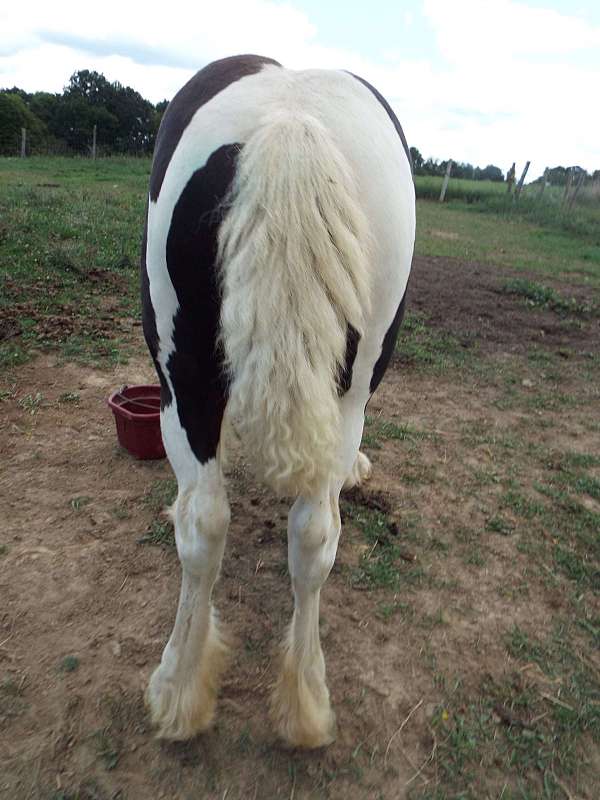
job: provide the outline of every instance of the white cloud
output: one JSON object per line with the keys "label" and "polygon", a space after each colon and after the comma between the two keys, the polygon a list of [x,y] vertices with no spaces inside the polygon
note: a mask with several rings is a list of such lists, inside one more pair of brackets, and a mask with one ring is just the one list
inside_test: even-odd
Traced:
{"label": "white cloud", "polygon": [[[450,156],[481,165],[492,162],[506,170],[512,161],[533,160],[530,176],[535,177],[548,164],[580,164],[591,170],[600,166],[596,132],[600,129],[600,109],[595,97],[600,81],[600,29],[579,18],[509,0],[423,0],[423,11],[433,33],[420,58],[407,60],[400,46],[395,53],[381,52],[379,59],[367,58],[359,52],[329,47],[297,0],[295,4],[270,0],[170,1],[167,5],[107,0],[91,16],[88,6],[66,0],[32,0],[0,11],[0,86],[18,85],[28,90],[60,91],[72,72],[84,68],[100,70],[109,78],[132,86],[154,102],[171,95],[200,67],[212,59],[238,52],[255,52],[273,57],[292,68],[321,67],[350,69],[373,83],[393,104],[410,140],[425,154],[440,158]],[[405,25],[413,29],[416,21],[410,11],[405,13]],[[577,55],[587,51],[589,68]]]}
{"label": "white cloud", "polygon": [[516,56],[528,58],[539,55],[555,56],[600,46],[600,29],[576,17],[563,15],[551,9],[530,6],[511,0],[423,0],[424,12],[434,26],[436,38],[441,52],[449,61],[460,64],[469,63],[476,67],[479,60],[488,61],[496,57],[504,62]]}
{"label": "white cloud", "polygon": [[192,70],[216,58],[240,52],[298,52],[317,32],[304,13],[291,6],[266,0],[224,0],[214,3],[169,0],[168,4],[157,4],[106,0],[90,17],[90,7],[83,4],[60,0],[50,3],[33,0],[28,4],[17,5],[0,13],[0,53],[10,53],[27,46],[32,57],[43,44],[66,46],[94,58],[110,55],[131,56],[132,61],[151,65],[184,66]]}
{"label": "white cloud", "polygon": [[[452,152],[467,153],[469,160],[480,162],[484,150],[504,168],[513,160],[532,159],[531,176],[535,177],[546,165],[579,164],[589,169],[600,168],[600,152],[590,133],[600,129],[600,108],[594,97],[600,82],[600,29],[579,18],[562,15],[550,9],[535,8],[509,0],[488,0],[482,3],[471,0],[424,0],[423,6],[446,64],[438,73],[437,98],[441,105],[440,116],[448,123],[452,108],[459,108],[466,112],[464,125],[458,134],[448,133],[454,144]],[[583,67],[576,58],[585,50],[595,66]],[[477,117],[478,112],[486,115],[485,122]],[[461,148],[460,133],[464,136]]]}

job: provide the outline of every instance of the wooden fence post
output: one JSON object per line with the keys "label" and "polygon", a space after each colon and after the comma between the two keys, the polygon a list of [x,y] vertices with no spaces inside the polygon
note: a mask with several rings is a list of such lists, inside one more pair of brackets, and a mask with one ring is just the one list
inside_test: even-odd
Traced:
{"label": "wooden fence post", "polygon": [[567,211],[570,212],[575,202],[577,196],[579,192],[585,181],[585,172],[583,169],[579,174],[577,182],[574,190],[569,198],[567,207]]}
{"label": "wooden fence post", "polygon": [[515,193],[515,198],[518,199],[521,193],[526,175],[528,171],[530,165],[530,161],[527,161],[524,168],[516,188]]}
{"label": "wooden fence post", "polygon": [[516,165],[514,161],[507,174],[506,180],[507,184],[507,194],[511,194],[512,190],[515,180],[515,175]]}
{"label": "wooden fence post", "polygon": [[549,172],[549,168],[547,166],[544,171],[543,177],[541,183],[540,189],[538,195],[538,201],[540,201],[544,193],[546,186],[548,176]]}
{"label": "wooden fence post", "polygon": [[573,173],[572,168],[568,168],[567,173],[564,192],[562,200],[562,205],[564,206],[567,200],[573,177]]}
{"label": "wooden fence post", "polygon": [[93,131],[92,152],[92,159],[94,160],[96,159],[97,145],[97,126],[96,123],[93,127]]}
{"label": "wooden fence post", "polygon": [[449,160],[447,166],[445,175],[439,199],[439,202],[442,203],[444,202],[445,196],[447,189],[452,168],[452,164],[453,164],[452,160]]}
{"label": "wooden fence post", "polygon": [[21,149],[20,154],[21,158],[25,158],[26,156],[26,128],[22,126],[21,131]]}

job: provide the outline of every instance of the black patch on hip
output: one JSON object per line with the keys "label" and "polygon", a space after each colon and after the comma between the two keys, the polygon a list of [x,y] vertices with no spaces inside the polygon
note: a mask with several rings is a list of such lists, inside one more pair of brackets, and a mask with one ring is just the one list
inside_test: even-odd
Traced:
{"label": "black patch on hip", "polygon": [[387,101],[379,91],[364,79],[358,76],[353,73],[349,72],[350,75],[362,83],[365,87],[369,89],[384,108],[395,128],[400,138],[410,165],[412,172],[413,166],[410,151],[405,135],[399,121],[391,107]]}
{"label": "black patch on hip", "polygon": [[394,318],[384,337],[381,353],[375,365],[370,383],[370,390],[371,394],[375,391],[381,381],[390,361],[392,355],[394,351],[398,333],[404,315],[406,296],[406,291],[405,291]]}
{"label": "black patch on hip", "polygon": [[225,58],[211,63],[194,75],[175,96],[165,111],[157,136],[150,182],[150,199],[156,203],[169,163],[181,137],[196,111],[228,86],[243,77],[257,73],[267,64],[281,66],[278,62],[266,57],[248,54]]}
{"label": "black patch on hip", "polygon": [[337,381],[338,390],[338,394],[341,398],[350,389],[352,381],[353,367],[357,353],[358,345],[360,341],[360,334],[352,325],[348,324],[347,331],[345,361],[343,368],[339,370]]}
{"label": "black patch on hip", "polygon": [[181,194],[174,209],[166,245],[167,267],[180,305],[174,320],[174,351],[169,358],[167,366],[177,401],[179,420],[187,435],[191,449],[202,464],[215,456],[220,436],[220,429],[228,391],[222,351],[218,343],[221,297],[217,267],[217,236],[223,213],[222,206],[235,174],[236,161],[241,145],[228,143],[214,151],[204,166],[193,174]]}

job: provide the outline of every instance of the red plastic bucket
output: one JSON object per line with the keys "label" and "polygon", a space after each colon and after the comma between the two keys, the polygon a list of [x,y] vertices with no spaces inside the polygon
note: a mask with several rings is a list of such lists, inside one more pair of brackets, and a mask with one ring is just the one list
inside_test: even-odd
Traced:
{"label": "red plastic bucket", "polygon": [[115,419],[118,441],[130,454],[139,459],[161,459],[166,456],[162,440],[160,426],[160,385],[136,385],[134,386],[125,386],[111,394],[107,401],[108,405],[113,412]]}

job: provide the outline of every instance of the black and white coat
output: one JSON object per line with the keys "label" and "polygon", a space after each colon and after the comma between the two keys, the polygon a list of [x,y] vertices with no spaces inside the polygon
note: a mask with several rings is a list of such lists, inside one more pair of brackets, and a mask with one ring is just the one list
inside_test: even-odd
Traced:
{"label": "black and white coat", "polygon": [[225,651],[211,603],[211,594],[221,563],[230,516],[219,451],[224,413],[231,418],[264,480],[277,491],[296,498],[288,520],[288,551],[295,605],[271,708],[279,733],[292,744],[312,747],[332,741],[334,730],[318,628],[320,591],[334,562],[341,525],[338,504],[341,489],[369,475],[370,463],[359,451],[366,405],[389,363],[402,315],[415,237],[415,200],[409,153],[400,124],[386,101],[372,86],[348,72],[321,70],[289,71],[268,58],[246,55],[214,62],[198,73],[176,96],[165,113],[156,143],[142,253],[142,291],[144,332],[162,387],[161,425],[165,447],[178,482],[178,496],[172,511],[182,572],[181,594],[174,629],[145,695],[161,737],[186,739],[211,724]]}

